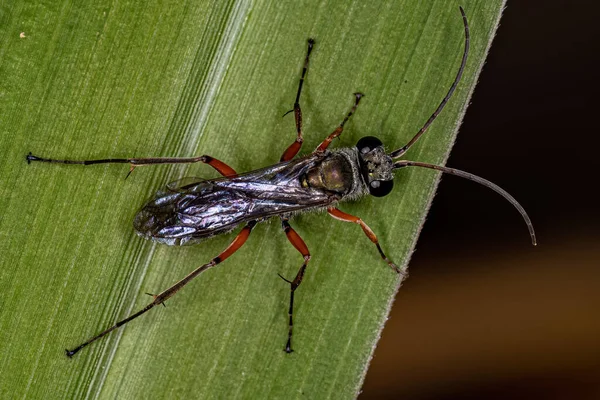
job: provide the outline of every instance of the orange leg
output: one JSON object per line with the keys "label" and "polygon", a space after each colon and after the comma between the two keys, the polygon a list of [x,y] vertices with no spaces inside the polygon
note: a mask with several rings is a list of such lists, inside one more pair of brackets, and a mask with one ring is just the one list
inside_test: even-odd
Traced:
{"label": "orange leg", "polygon": [[343,130],[345,124],[353,114],[355,112],[360,100],[364,95],[360,93],[355,93],[355,104],[339,126],[318,146],[315,152],[321,152],[325,151],[334,139],[340,136]]}
{"label": "orange leg", "polygon": [[251,231],[256,224],[256,221],[250,221],[238,234],[226,249],[208,263],[197,268],[177,283],[157,295],[151,295],[154,299],[153,302],[134,314],[118,322],[114,325],[88,340],[72,350],[66,350],[66,356],[71,357],[83,348],[121,326],[140,316],[156,306],[163,303],[175,294],[194,278],[203,272],[211,268],[216,266],[233,254],[245,243],[249,236]]}
{"label": "orange leg", "polygon": [[309,59],[314,43],[314,39],[308,39],[308,48],[304,63],[304,64],[295,101],[293,110],[295,118],[297,134],[297,138],[284,152],[280,159],[280,162],[289,161],[298,153],[302,146],[303,141],[302,124],[302,111],[299,102],[302,89],[309,63]]}
{"label": "orange leg", "polygon": [[231,178],[238,176],[237,175],[236,171],[228,165],[221,161],[210,156],[204,155],[202,162],[207,164],[214,168],[218,172],[223,176]]}
{"label": "orange leg", "polygon": [[294,293],[302,281],[307,265],[311,258],[308,248],[303,240],[289,224],[287,218],[282,218],[282,227],[290,243],[300,252],[304,259],[304,261],[293,281],[289,281],[281,275],[279,275],[282,279],[289,283],[291,287],[290,302],[288,314],[289,316],[289,325],[287,342],[284,350],[288,353],[292,353],[291,343],[293,328],[293,311]]}
{"label": "orange leg", "polygon": [[397,266],[386,256],[382,250],[377,237],[368,225],[358,217],[345,213],[336,208],[330,208],[326,211],[334,218],[341,221],[355,223],[360,225],[363,231],[366,235],[376,246],[382,258],[395,272],[399,273],[403,273],[401,269]]}

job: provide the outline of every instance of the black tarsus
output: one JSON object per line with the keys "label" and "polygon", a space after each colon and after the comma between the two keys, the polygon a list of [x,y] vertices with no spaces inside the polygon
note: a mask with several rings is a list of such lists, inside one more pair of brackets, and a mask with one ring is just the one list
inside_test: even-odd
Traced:
{"label": "black tarsus", "polygon": [[282,117],[284,117],[290,113],[295,111],[295,110],[299,105],[299,100],[309,63],[309,57],[313,49],[315,42],[316,41],[312,38],[307,39],[308,47],[300,80],[294,105],[294,108],[284,113]]}

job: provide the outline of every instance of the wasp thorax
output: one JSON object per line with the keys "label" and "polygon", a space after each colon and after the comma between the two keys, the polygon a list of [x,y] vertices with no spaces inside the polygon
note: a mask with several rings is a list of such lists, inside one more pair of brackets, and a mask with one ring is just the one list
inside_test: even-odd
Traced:
{"label": "wasp thorax", "polygon": [[326,158],[320,163],[307,171],[305,175],[301,179],[303,187],[319,188],[343,194],[347,194],[352,190],[353,184],[353,174],[352,167],[346,157],[339,153],[334,153]]}
{"label": "wasp thorax", "polygon": [[391,157],[385,153],[382,142],[376,137],[368,136],[360,139],[357,144],[362,174],[368,186],[370,194],[377,197],[381,197],[390,193],[393,187],[393,162]]}

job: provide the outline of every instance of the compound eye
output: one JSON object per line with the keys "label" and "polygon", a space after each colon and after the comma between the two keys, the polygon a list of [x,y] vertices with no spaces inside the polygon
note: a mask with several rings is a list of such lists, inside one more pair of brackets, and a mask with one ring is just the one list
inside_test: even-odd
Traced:
{"label": "compound eye", "polygon": [[377,138],[372,136],[368,136],[361,138],[357,143],[356,147],[358,148],[360,154],[366,154],[373,150],[373,149],[377,147],[382,146],[382,142]]}
{"label": "compound eye", "polygon": [[370,194],[375,197],[381,197],[385,196],[391,192],[393,188],[393,180],[382,181],[384,180],[376,180],[371,182],[370,181],[369,190]]}

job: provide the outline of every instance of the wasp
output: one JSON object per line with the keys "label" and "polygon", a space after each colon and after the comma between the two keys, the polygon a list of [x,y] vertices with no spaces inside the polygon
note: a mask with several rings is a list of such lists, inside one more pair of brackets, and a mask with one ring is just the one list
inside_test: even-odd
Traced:
{"label": "wasp", "polygon": [[469,53],[470,34],[466,13],[460,7],[465,35],[463,56],[456,76],[446,95],[424,125],[406,145],[388,153],[379,139],[369,136],[361,138],[354,147],[329,149],[330,144],[342,134],[345,125],[355,112],[364,94],[356,93],[354,104],[338,127],[308,155],[296,158],[303,144],[303,126],[300,99],[315,41],[310,38],[293,108],[296,130],[296,139],[283,153],[279,163],[249,172],[239,174],[224,162],[207,155],[188,158],[137,158],[88,160],[82,161],[49,159],[27,154],[27,163],[36,162],[87,165],[111,163],[130,164],[129,175],[136,167],[157,164],[206,163],[223,176],[217,179],[186,179],[170,183],[138,212],[133,221],[135,231],[144,238],[171,246],[177,246],[194,244],[214,236],[228,233],[240,225],[245,225],[225,250],[205,264],[201,265],[175,284],[153,297],[153,301],[140,310],[70,350],[66,349],[66,356],[71,357],[88,345],[166,301],[203,272],[220,264],[243,246],[256,224],[278,216],[286,237],[302,256],[304,260],[295,277],[291,280],[279,275],[290,287],[287,340],[284,349],[289,354],[292,350],[294,293],[301,284],[311,257],[308,246],[288,222],[294,214],[312,210],[323,210],[337,220],[358,224],[368,238],[376,247],[381,257],[394,272],[404,274],[403,270],[391,261],[382,250],[376,235],[362,219],[344,212],[337,207],[339,203],[367,196],[383,197],[393,190],[394,171],[408,167],[428,168],[474,181],[499,193],[519,211],[528,227],[532,243],[537,244],[532,223],[524,209],[512,196],[492,182],[464,171],[421,162],[400,159],[426,131],[449,101],[462,77]]}

